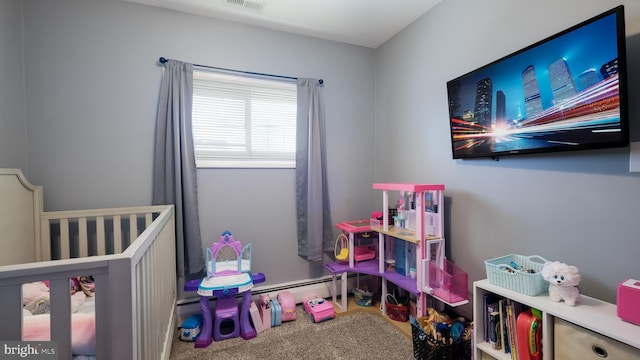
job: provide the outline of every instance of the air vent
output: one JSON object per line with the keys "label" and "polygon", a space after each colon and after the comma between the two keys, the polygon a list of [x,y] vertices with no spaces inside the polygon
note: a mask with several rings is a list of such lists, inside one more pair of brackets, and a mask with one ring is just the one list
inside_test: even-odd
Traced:
{"label": "air vent", "polygon": [[224,4],[238,8],[241,8],[258,12],[262,12],[265,6],[264,2],[253,0],[222,0],[223,4]]}

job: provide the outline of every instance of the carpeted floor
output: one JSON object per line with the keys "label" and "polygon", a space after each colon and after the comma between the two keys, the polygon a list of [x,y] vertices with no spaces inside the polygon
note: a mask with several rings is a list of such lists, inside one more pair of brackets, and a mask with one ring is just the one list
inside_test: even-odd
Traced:
{"label": "carpeted floor", "polygon": [[195,350],[193,342],[184,342],[179,340],[179,332],[176,331],[171,353],[170,359],[175,360],[187,359],[191,360],[204,359],[247,360],[251,359],[270,360],[292,359],[345,360],[384,360],[407,360],[414,359],[411,341],[380,316],[364,312],[343,315],[320,323],[313,323],[302,307],[298,304],[296,319],[259,333],[255,339],[245,340],[240,337],[212,343],[209,347]]}

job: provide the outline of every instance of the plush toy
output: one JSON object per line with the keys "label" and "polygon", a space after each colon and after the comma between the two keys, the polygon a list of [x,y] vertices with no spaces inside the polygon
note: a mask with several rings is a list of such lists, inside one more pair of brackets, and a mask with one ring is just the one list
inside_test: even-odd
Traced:
{"label": "plush toy", "polygon": [[577,267],[568,265],[557,261],[545,263],[541,271],[542,278],[548,282],[549,282],[549,295],[551,300],[559,302],[563,300],[568,305],[575,306],[576,302],[579,297],[579,291],[578,286],[580,282],[581,278]]}
{"label": "plush toy", "polygon": [[49,296],[49,289],[48,285],[44,282],[38,281],[39,282],[26,283],[22,285],[23,305],[26,305],[44,296]]}
{"label": "plush toy", "polygon": [[264,294],[264,296],[262,296],[259,298],[260,302],[260,306],[261,305],[263,309],[269,309],[271,304],[271,300],[269,295],[268,294]]}
{"label": "plush toy", "polygon": [[[34,282],[30,283],[22,284],[23,298],[23,310],[27,310],[32,315],[42,314],[50,312],[50,291],[47,282]],[[72,313],[75,313],[85,301],[87,297],[83,291],[77,292],[73,291],[73,282],[70,282],[72,286],[71,305]]]}

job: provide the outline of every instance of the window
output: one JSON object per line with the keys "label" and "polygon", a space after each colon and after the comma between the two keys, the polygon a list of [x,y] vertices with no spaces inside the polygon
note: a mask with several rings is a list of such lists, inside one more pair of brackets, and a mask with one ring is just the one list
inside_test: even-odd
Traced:
{"label": "window", "polygon": [[234,75],[209,71],[194,71],[193,88],[193,108],[192,112],[194,147],[197,167],[295,168],[297,91],[295,82]]}

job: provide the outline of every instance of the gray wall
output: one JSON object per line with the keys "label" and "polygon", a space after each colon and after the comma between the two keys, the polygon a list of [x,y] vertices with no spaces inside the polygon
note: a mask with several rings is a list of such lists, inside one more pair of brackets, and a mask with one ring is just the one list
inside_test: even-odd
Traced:
{"label": "gray wall", "polygon": [[[408,181],[446,184],[447,210],[447,242],[449,257],[470,274],[470,281],[485,278],[484,260],[509,254],[540,255],[549,260],[557,260],[576,265],[582,273],[581,292],[615,303],[617,283],[627,278],[640,278],[640,218],[640,175],[628,171],[629,149],[587,151],[547,155],[503,157],[497,162],[486,159],[472,160],[452,160],[449,133],[446,82],[618,5],[597,0],[545,1],[530,2],[506,0],[473,1],[446,0],[376,51],[376,145],[375,181]],[[640,129],[640,110],[635,101],[640,94],[640,2],[624,0],[626,14],[632,133],[637,134]]]}
{"label": "gray wall", "polygon": [[[334,221],[368,218],[373,203],[371,185],[373,177],[373,131],[374,61],[372,49],[294,35],[117,0],[76,0],[28,1],[24,2],[24,43],[25,49],[29,166],[32,182],[44,185],[45,208],[52,210],[149,204],[151,200],[152,161],[156,110],[162,68],[156,64],[160,56],[206,65],[289,76],[325,79],[324,92],[326,119],[328,168]],[[294,170],[221,170],[206,169],[198,171],[203,246],[209,246],[225,230],[231,231],[237,240],[253,244],[253,269],[267,274],[267,284],[302,280],[324,275],[321,263],[308,263],[297,256],[294,189]]]}
{"label": "gray wall", "polygon": [[0,50],[0,107],[0,166],[7,168],[21,168],[27,175],[27,152],[26,131],[24,109],[24,87],[23,74],[21,4],[19,0],[0,0]]}
{"label": "gray wall", "polygon": [[[392,181],[445,183],[447,187],[447,240],[449,257],[470,274],[470,280],[485,278],[484,260],[509,253],[535,254],[577,265],[583,274],[582,292],[615,302],[615,284],[628,277],[640,278],[640,240],[640,198],[638,174],[628,173],[628,149],[503,158],[499,160],[451,160],[445,82],[614,6],[597,0],[538,1],[534,3],[506,0],[447,0],[383,46],[373,50],[148,7],[119,0],[0,1],[2,31],[0,60],[10,66],[1,68],[0,167],[27,167],[32,182],[44,185],[46,210],[149,204],[154,125],[161,71],[155,61],[161,56],[209,65],[292,76],[325,78],[330,187],[334,222],[364,218],[380,206],[380,195],[371,190],[371,182]],[[241,241],[254,243],[254,269],[266,272],[270,284],[316,277],[321,269],[296,258],[292,170],[201,170],[199,174],[204,246],[217,239],[222,230],[231,230]],[[633,140],[640,141],[638,99],[640,80],[637,65],[640,59],[640,2],[626,0],[632,125]],[[20,3],[24,9],[24,35],[20,31]],[[25,86],[19,80],[24,66]],[[24,61],[19,53],[24,45]]]}

